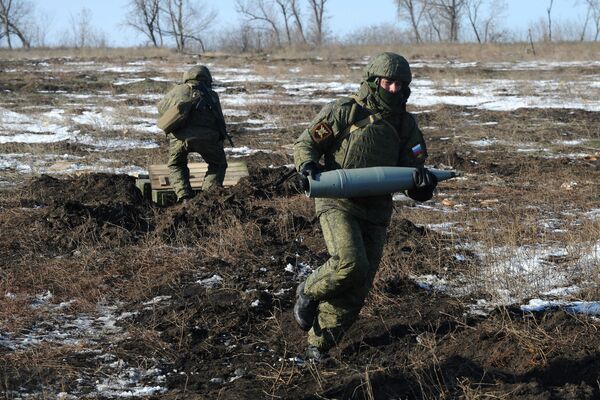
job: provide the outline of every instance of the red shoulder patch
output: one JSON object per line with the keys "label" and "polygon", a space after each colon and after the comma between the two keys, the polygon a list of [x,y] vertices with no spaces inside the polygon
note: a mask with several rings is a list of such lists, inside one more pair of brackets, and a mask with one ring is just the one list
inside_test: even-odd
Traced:
{"label": "red shoulder patch", "polygon": [[331,127],[327,123],[323,122],[319,122],[310,129],[310,134],[313,140],[318,143],[324,140],[333,135],[333,131]]}

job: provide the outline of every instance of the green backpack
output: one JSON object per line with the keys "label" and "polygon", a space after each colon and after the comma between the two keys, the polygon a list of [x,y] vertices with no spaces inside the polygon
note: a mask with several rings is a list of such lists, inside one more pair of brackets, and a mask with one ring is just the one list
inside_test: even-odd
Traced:
{"label": "green backpack", "polygon": [[[192,109],[196,107],[197,103],[202,99],[201,95],[188,100],[178,103],[166,110],[162,116],[157,121],[157,126],[167,134],[175,131],[182,127],[186,124]],[[192,86],[188,84],[190,86],[190,90],[192,90]]]}

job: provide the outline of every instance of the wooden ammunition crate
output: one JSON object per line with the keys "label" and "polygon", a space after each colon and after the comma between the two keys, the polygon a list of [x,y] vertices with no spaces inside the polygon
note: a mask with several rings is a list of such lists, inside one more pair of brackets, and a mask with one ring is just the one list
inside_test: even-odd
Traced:
{"label": "wooden ammunition crate", "polygon": [[[173,203],[177,200],[170,181],[169,170],[166,164],[160,164],[158,165],[150,165],[148,168],[149,175],[138,178],[138,186],[146,198],[151,197],[152,201],[162,206]],[[246,164],[242,161],[228,161],[228,166],[223,184],[226,187],[232,186],[238,183],[241,178],[249,175]],[[201,191],[205,173],[208,167],[207,163],[189,163],[188,167],[190,171],[190,183],[194,191]]]}

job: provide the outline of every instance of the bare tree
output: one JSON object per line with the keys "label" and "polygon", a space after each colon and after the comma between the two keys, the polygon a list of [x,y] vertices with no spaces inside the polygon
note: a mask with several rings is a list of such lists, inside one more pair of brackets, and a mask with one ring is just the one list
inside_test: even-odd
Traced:
{"label": "bare tree", "polygon": [[[251,31],[256,35],[262,32],[261,37],[265,33],[270,36],[271,41],[273,41],[272,45],[281,46],[284,41],[289,45],[297,42],[304,43],[308,43],[305,31],[305,23],[301,8],[302,6],[302,0],[236,0],[236,7],[237,11],[242,17],[246,23],[251,24]],[[322,27],[316,30],[322,32],[323,20],[323,11],[318,16],[320,22],[312,24],[315,27]],[[316,32],[314,36],[316,42],[319,36]],[[317,12],[321,9],[319,4],[317,4]],[[315,8],[311,5],[311,14]],[[327,0],[321,0],[324,4]],[[263,45],[269,45],[267,42]]]}
{"label": "bare tree", "polygon": [[176,45],[178,51],[183,52],[188,46],[188,41],[197,42],[200,46],[202,52],[206,51],[202,35],[214,22],[217,15],[216,11],[211,9],[200,1],[184,0],[164,0],[164,5],[161,11],[163,11],[166,22],[170,29],[161,29],[163,35],[172,37],[175,41]]}
{"label": "bare tree", "polygon": [[292,44],[292,38],[290,24],[291,13],[290,4],[289,0],[274,0],[278,7],[280,11],[284,24],[288,44]]}
{"label": "bare tree", "polygon": [[48,13],[35,10],[34,14],[31,18],[31,22],[28,23],[27,32],[28,37],[30,40],[31,47],[47,47],[48,45],[47,39],[51,34],[52,28],[54,21],[53,16]]}
{"label": "bare tree", "polygon": [[405,43],[410,34],[411,33],[401,29],[397,26],[392,24],[382,24],[380,23],[355,30],[344,38],[343,43],[350,45],[396,45],[399,43]]}
{"label": "bare tree", "polygon": [[324,37],[324,24],[325,6],[328,0],[308,0],[308,2],[312,12],[312,19],[314,39],[315,45],[319,46],[323,43]]}
{"label": "bare tree", "polygon": [[465,0],[432,0],[434,8],[437,8],[439,15],[445,22],[447,26],[448,40],[452,42],[457,42],[459,30],[461,13],[465,4]]}
{"label": "bare tree", "polygon": [[277,46],[281,46],[281,37],[279,23],[276,11],[272,2],[265,0],[236,0],[237,12],[243,15],[247,22],[252,22],[258,24],[258,26],[272,34],[276,41]]}
{"label": "bare tree", "polygon": [[502,37],[505,33],[498,30],[496,22],[502,18],[506,9],[506,5],[505,0],[466,0],[465,5],[468,20],[478,43],[496,41]]}
{"label": "bare tree", "polygon": [[480,8],[484,0],[466,0],[466,4],[467,16],[470,24],[476,37],[478,43],[482,42],[480,34],[478,28],[478,19]]}
{"label": "bare tree", "polygon": [[33,9],[33,5],[29,2],[25,0],[0,0],[0,23],[2,27],[0,38],[5,38],[8,46],[11,50],[13,48],[11,39],[14,35],[20,40],[23,47],[27,48],[31,48],[31,43],[25,28],[31,23]]}
{"label": "bare tree", "polygon": [[579,41],[582,42],[585,40],[586,31],[591,18],[592,11],[591,7],[588,7],[587,10],[585,20],[581,29],[579,36]]}
{"label": "bare tree", "polygon": [[395,0],[399,17],[406,20],[410,23],[416,42],[419,43],[423,41],[419,30],[419,25],[429,6],[429,0]]}
{"label": "bare tree", "polygon": [[140,32],[147,37],[154,47],[158,47],[163,45],[163,36],[160,23],[160,4],[161,0],[129,0],[129,12],[126,17],[125,24]]}
{"label": "bare tree", "polygon": [[106,45],[106,37],[103,31],[95,29],[92,23],[92,11],[87,8],[82,8],[78,14],[70,16],[70,44],[74,47],[78,48],[91,47],[101,47]]}
{"label": "bare tree", "polygon": [[91,22],[92,14],[91,10],[87,8],[82,8],[78,14],[70,16],[70,21],[72,33],[73,43],[73,47],[83,48],[90,45],[92,41],[92,26]]}
{"label": "bare tree", "polygon": [[529,29],[530,41],[544,41],[544,42],[548,41],[548,26],[546,18],[541,16],[535,21],[530,24]]}
{"label": "bare tree", "polygon": [[506,15],[507,5],[505,0],[491,0],[492,2],[487,16],[483,21],[484,42],[496,42],[505,39],[510,35],[506,28],[502,28],[499,21],[503,21]]}
{"label": "bare tree", "polygon": [[588,11],[591,15],[592,20],[595,26],[594,41],[598,41],[600,34],[600,0],[586,0],[588,7]]}
{"label": "bare tree", "polygon": [[551,12],[553,5],[553,0],[550,0],[549,5],[547,9],[548,23],[548,41],[551,42],[552,40],[552,25]]}
{"label": "bare tree", "polygon": [[306,35],[305,34],[298,2],[298,0],[287,0],[290,6],[290,9],[294,18],[295,26],[296,24],[296,29],[303,43],[307,43]]}
{"label": "bare tree", "polygon": [[443,38],[441,30],[441,19],[439,11],[436,7],[428,7],[425,14],[426,19],[427,23],[427,36],[429,43],[437,39],[437,41],[443,41]]}

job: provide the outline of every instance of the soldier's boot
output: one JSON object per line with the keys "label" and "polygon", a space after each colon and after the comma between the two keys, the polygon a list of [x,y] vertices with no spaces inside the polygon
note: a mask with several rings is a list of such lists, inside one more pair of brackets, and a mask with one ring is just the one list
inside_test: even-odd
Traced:
{"label": "soldier's boot", "polygon": [[304,294],[305,281],[303,282],[296,288],[296,299],[293,311],[294,318],[301,328],[305,331],[310,331],[317,313],[318,301],[312,299]]}
{"label": "soldier's boot", "polygon": [[311,345],[310,344],[307,348],[306,353],[306,360],[311,360],[315,362],[320,362],[328,358],[329,354],[325,351],[323,350],[319,350],[318,347]]}

